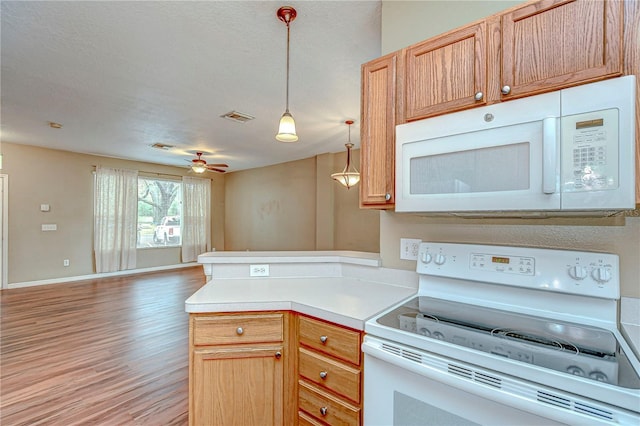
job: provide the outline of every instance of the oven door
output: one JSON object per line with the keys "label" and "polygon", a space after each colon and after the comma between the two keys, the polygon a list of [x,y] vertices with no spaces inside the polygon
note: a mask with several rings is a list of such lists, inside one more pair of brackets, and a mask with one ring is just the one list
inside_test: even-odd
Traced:
{"label": "oven door", "polygon": [[559,121],[560,95],[556,92],[525,99],[484,107],[396,126],[396,212],[415,212],[522,211],[559,210],[561,206],[559,180],[560,128]]}
{"label": "oven door", "polygon": [[442,357],[367,335],[363,344],[364,360],[364,424],[368,426],[415,425],[542,425],[577,424],[584,425],[627,424],[619,419],[600,419],[556,407],[549,403],[539,401],[540,395],[527,388],[536,389],[527,382]]}

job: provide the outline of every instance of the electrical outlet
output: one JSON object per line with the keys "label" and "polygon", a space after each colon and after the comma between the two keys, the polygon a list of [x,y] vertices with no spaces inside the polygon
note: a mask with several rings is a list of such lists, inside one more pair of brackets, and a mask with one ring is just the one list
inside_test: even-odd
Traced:
{"label": "electrical outlet", "polygon": [[419,239],[415,239],[401,238],[400,243],[401,247],[400,248],[400,259],[407,260],[417,260],[418,256],[419,244],[423,241]]}
{"label": "electrical outlet", "polygon": [[268,277],[269,275],[269,265],[267,264],[263,264],[261,265],[250,265],[250,277]]}
{"label": "electrical outlet", "polygon": [[68,259],[64,259],[63,262],[63,266],[66,267],[70,266],[70,260]]}

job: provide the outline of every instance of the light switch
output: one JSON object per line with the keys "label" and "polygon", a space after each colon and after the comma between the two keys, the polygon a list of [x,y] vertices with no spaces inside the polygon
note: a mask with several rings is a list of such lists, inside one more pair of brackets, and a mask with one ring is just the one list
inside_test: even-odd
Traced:
{"label": "light switch", "polygon": [[41,212],[49,212],[50,210],[50,205],[48,204],[41,204],[40,207]]}
{"label": "light switch", "polygon": [[44,231],[56,231],[57,229],[57,224],[42,224],[41,226],[41,230]]}

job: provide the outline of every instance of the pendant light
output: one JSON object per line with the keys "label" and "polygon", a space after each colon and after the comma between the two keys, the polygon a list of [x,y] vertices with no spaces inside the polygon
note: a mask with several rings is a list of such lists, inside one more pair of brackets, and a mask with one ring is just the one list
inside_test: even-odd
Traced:
{"label": "pendant light", "polygon": [[294,142],[298,141],[298,137],[296,133],[295,122],[289,111],[289,51],[290,39],[289,35],[290,31],[290,23],[296,18],[297,14],[296,10],[292,7],[288,6],[284,6],[279,8],[276,14],[279,20],[285,23],[287,27],[287,51],[286,74],[286,109],[280,120],[278,134],[276,135],[276,139],[281,142]]}
{"label": "pendant light", "polygon": [[347,149],[347,161],[345,167],[342,172],[338,173],[334,173],[330,176],[348,189],[358,183],[360,179],[360,174],[357,170],[351,163],[351,149],[354,147],[350,140],[350,136],[351,126],[354,122],[353,120],[346,120],[345,123],[349,126],[349,130],[348,143],[345,145]]}

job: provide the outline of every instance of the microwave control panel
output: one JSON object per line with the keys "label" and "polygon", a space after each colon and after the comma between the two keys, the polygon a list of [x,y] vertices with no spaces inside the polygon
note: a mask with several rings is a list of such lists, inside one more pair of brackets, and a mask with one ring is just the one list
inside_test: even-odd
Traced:
{"label": "microwave control panel", "polygon": [[579,192],[609,190],[618,189],[618,109],[613,108],[594,112],[585,113],[562,117],[561,128],[562,187],[564,192]]}

